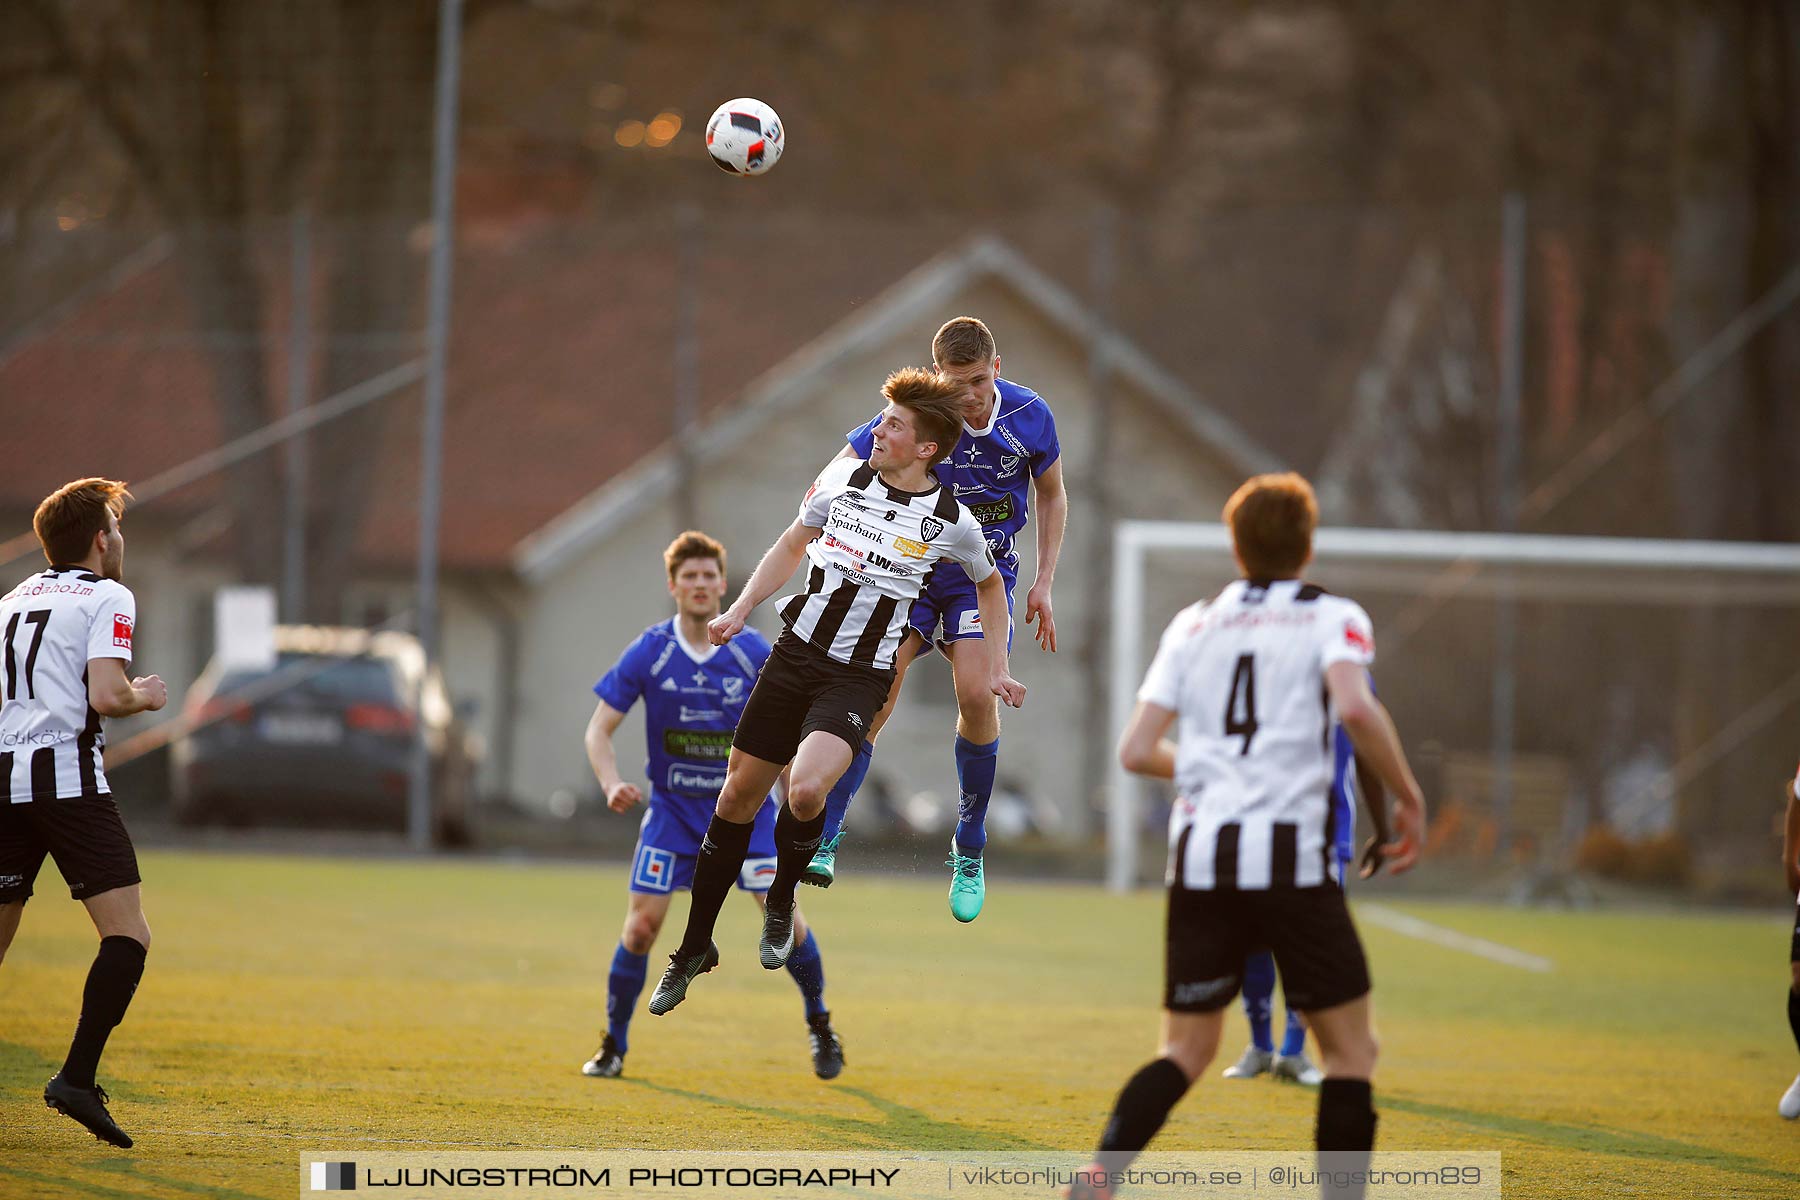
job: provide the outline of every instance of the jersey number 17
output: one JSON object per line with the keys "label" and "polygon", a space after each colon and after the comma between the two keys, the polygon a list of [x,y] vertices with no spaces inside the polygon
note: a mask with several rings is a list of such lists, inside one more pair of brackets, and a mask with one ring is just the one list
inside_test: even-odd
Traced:
{"label": "jersey number 17", "polygon": [[[33,672],[46,627],[51,614],[51,610],[36,610],[22,615],[24,623],[36,625],[24,662],[25,685],[28,698],[35,699]],[[21,614],[15,612],[6,627],[4,638],[5,700],[18,699],[17,674],[17,661],[15,653],[15,638],[21,622]]]}

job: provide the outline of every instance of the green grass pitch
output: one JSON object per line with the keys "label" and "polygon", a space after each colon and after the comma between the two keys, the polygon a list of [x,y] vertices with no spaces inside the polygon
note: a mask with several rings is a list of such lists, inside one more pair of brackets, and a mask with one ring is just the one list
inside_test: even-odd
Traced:
{"label": "green grass pitch", "polygon": [[[822,943],[834,1018],[845,1038],[849,1068],[831,1085],[812,1078],[798,993],[786,975],[758,968],[753,905],[733,898],[720,925],[723,964],[668,1018],[638,1013],[624,1080],[587,1080],[577,1067],[597,1046],[607,969],[623,911],[623,867],[147,853],[147,912],[156,935],[143,985],[101,1068],[117,1117],[139,1140],[134,1152],[115,1152],[41,1105],[41,1085],[62,1060],[95,942],[85,916],[47,867],[0,979],[0,1197],[291,1197],[299,1154],[326,1147],[587,1150],[614,1147],[1012,1150],[1089,1148],[1119,1086],[1154,1051],[1161,920],[1160,897],[991,880],[988,910],[967,928],[950,920],[940,879],[857,877],[853,855],[837,888],[802,895]],[[1405,913],[1553,960],[1550,974],[1529,972],[1365,924],[1383,1052],[1377,1087],[1382,1148],[1501,1150],[1510,1196],[1795,1196],[1800,1169],[1800,1126],[1777,1117],[1775,1101],[1800,1064],[1783,1018],[1787,924],[1776,916],[1531,912],[1446,903],[1401,903]],[[1234,1014],[1220,1061],[1173,1115],[1156,1149],[1290,1149],[1310,1146],[1313,1095],[1296,1087],[1217,1078],[1246,1040]],[[679,899],[652,962],[652,981],[686,914]]]}

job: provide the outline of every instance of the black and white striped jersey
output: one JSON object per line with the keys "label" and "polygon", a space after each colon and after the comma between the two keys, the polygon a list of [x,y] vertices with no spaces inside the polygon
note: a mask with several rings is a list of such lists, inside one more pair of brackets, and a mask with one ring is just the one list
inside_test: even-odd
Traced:
{"label": "black and white striped jersey", "polygon": [[131,659],[136,602],[129,588],[79,567],[61,566],[32,575],[0,599],[0,780],[6,784],[12,804],[110,793],[103,770],[104,735],[99,714],[88,704],[88,661],[97,658]]}
{"label": "black and white striped jersey", "polygon": [[797,636],[841,663],[891,670],[912,608],[934,563],[946,559],[960,563],[973,582],[982,582],[997,568],[980,524],[956,499],[952,490],[935,481],[927,491],[912,493],[889,487],[867,462],[842,457],[830,463],[801,502],[799,523],[823,531],[807,548],[809,563],[806,591],[781,599],[778,609],[785,624]]}
{"label": "black and white striped jersey", "polygon": [[1198,890],[1320,886],[1331,879],[1327,858],[1333,839],[1334,720],[1325,683],[1325,670],[1338,661],[1372,665],[1375,647],[1369,618],[1359,605],[1299,580],[1259,581],[1237,580],[1212,600],[1184,609],[1168,627],[1137,698],[1176,713],[1176,801],[1170,814],[1170,883]]}

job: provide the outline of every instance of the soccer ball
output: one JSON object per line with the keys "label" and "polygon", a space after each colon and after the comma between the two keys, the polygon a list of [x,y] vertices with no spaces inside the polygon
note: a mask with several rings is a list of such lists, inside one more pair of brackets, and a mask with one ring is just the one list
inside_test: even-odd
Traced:
{"label": "soccer ball", "polygon": [[770,106],[758,100],[746,97],[732,100],[720,106],[708,120],[705,130],[706,147],[714,162],[723,170],[740,175],[760,175],[771,169],[780,158],[784,147],[783,129],[779,117]]}

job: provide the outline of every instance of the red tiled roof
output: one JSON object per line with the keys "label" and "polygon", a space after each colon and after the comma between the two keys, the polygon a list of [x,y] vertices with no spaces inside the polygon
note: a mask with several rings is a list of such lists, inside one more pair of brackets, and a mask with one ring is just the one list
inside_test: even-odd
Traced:
{"label": "red tiled roof", "polygon": [[[446,423],[442,559],[448,568],[503,569],[519,541],[668,438],[673,393],[677,248],[667,232],[582,228],[541,233],[506,244],[465,237],[458,253]],[[67,318],[0,355],[0,395],[12,452],[0,477],[0,507],[25,509],[73,474],[90,472],[138,481],[218,446],[222,430],[206,348],[194,339],[177,265],[165,259],[83,303]],[[745,386],[941,247],[948,233],[913,227],[905,239],[884,227],[798,230],[777,238],[755,230],[711,229],[700,259],[698,315],[702,411],[710,413],[735,400]],[[384,402],[391,409],[362,545],[368,567],[409,565],[417,539],[419,407],[417,388]],[[287,317],[280,302],[269,305],[271,408],[278,409],[286,368],[280,344]],[[216,477],[157,502],[165,510],[198,511],[222,496]],[[265,293],[285,295],[285,281]]]}

